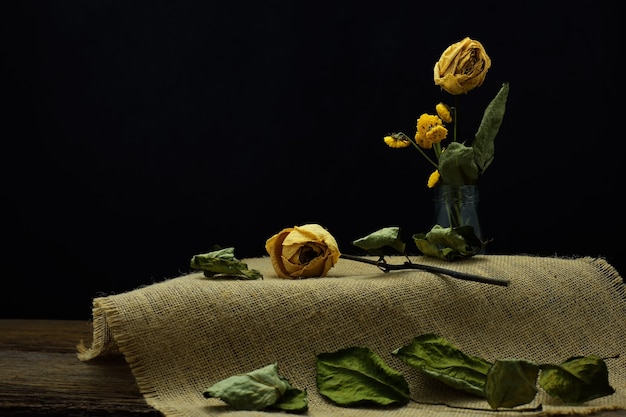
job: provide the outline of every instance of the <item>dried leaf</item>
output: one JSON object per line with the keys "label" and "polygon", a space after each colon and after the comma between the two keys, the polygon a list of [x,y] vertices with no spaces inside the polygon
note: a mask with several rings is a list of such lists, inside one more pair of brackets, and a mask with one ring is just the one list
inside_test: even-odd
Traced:
{"label": "dried leaf", "polygon": [[539,379],[539,384],[546,392],[555,397],[560,399],[567,404],[572,404],[577,405],[594,399],[613,394],[615,392],[614,388],[610,386],[608,379],[608,369],[603,359],[595,355],[585,356],[578,356],[570,358],[560,365],[546,364],[548,365],[541,365],[541,373]]}
{"label": "dried leaf", "polygon": [[287,412],[294,413],[302,413],[308,410],[308,404],[307,395],[306,391],[301,390],[294,388],[289,388],[285,393],[281,399],[270,407],[270,408]]}
{"label": "dried leaf", "polygon": [[412,237],[418,249],[425,255],[435,257],[449,261],[473,256],[479,253],[483,247],[483,243],[475,234],[472,226],[464,226],[452,228],[435,225],[427,234],[416,234]]}
{"label": "dried leaf", "polygon": [[485,389],[486,398],[490,406],[495,409],[501,407],[510,408],[529,403],[535,398],[537,391],[537,379],[539,372],[539,366],[535,363],[529,361],[512,359],[506,359],[502,360],[497,360],[490,369],[487,375],[487,381]]}
{"label": "dried leaf", "polygon": [[494,159],[494,141],[503,120],[506,108],[506,103],[509,90],[509,83],[503,83],[502,87],[494,98],[487,107],[485,111],[478,130],[473,141],[472,146],[474,150],[474,156],[475,162],[482,175]]}
{"label": "dried leaf", "polygon": [[245,374],[232,376],[218,382],[205,390],[202,395],[206,398],[218,398],[236,409],[245,410],[260,410],[272,407],[286,410],[302,412],[307,409],[306,395],[302,398],[301,391],[296,389],[284,378],[278,374],[277,364],[274,363]]}
{"label": "dried leaf", "polygon": [[442,152],[439,159],[438,167],[441,177],[442,182],[448,185],[454,185],[459,186],[477,183],[479,176],[479,170],[476,164],[474,154],[474,149],[459,142],[452,142],[446,147],[445,152]]}
{"label": "dried leaf", "polygon": [[372,255],[385,255],[386,253],[385,249],[390,248],[401,254],[404,254],[405,248],[405,243],[400,239],[399,234],[400,230],[399,227],[386,227],[354,241],[352,244],[366,251]]}
{"label": "dried leaf", "polygon": [[224,278],[250,280],[259,279],[263,278],[262,274],[258,271],[253,269],[248,269],[247,264],[242,262],[235,258],[234,253],[234,248],[230,247],[229,248],[219,249],[206,253],[193,256],[190,262],[191,268],[203,270],[205,276],[212,278]]}
{"label": "dried leaf", "polygon": [[395,350],[393,354],[409,365],[437,379],[450,387],[483,397],[485,396],[485,389],[487,374],[492,364],[480,358],[467,355],[442,337],[434,334],[425,334],[414,338],[410,344]]}
{"label": "dried leaf", "polygon": [[395,406],[406,405],[410,398],[409,385],[401,374],[387,365],[382,358],[368,348],[362,347],[351,347],[331,353],[322,353],[317,356],[316,364],[317,370],[317,384],[320,394],[338,405],[347,407],[371,405],[384,406]]}

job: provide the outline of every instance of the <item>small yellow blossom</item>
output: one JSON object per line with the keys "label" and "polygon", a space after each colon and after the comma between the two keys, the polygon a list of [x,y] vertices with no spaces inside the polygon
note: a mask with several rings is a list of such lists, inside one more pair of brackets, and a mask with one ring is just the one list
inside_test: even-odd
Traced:
{"label": "small yellow blossom", "polygon": [[427,140],[431,142],[432,143],[438,143],[440,142],[447,137],[448,129],[443,126],[435,126],[427,132],[426,135]]}
{"label": "small yellow blossom", "polygon": [[452,117],[450,107],[446,104],[441,102],[436,105],[436,111],[438,115],[442,120],[445,123],[451,123],[452,121]]}
{"label": "small yellow blossom", "polygon": [[431,149],[432,147],[432,142],[428,141],[426,137],[424,136],[420,136],[419,131],[415,136],[415,140],[419,147],[425,149]]}
{"label": "small yellow blossom", "polygon": [[428,181],[427,185],[428,187],[429,188],[433,188],[438,183],[440,178],[440,174],[438,170],[436,170],[429,176]]}
{"label": "small yellow blossom", "polygon": [[428,149],[432,148],[433,143],[438,143],[447,137],[448,130],[443,125],[442,119],[438,116],[424,113],[419,118],[417,121],[417,131],[415,137],[415,141],[421,148]]}
{"label": "small yellow blossom", "polygon": [[389,147],[394,148],[404,148],[410,146],[410,142],[408,138],[407,138],[403,135],[395,133],[384,137],[384,141]]}

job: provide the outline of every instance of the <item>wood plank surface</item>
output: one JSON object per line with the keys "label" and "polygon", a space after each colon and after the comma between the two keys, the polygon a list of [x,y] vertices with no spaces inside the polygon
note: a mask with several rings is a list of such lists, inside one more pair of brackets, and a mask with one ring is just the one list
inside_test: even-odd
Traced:
{"label": "wood plank surface", "polygon": [[[19,320],[5,319],[0,321],[0,416],[60,416],[81,417],[89,416],[150,417],[162,417],[161,413],[148,406],[140,393],[129,367],[121,355],[99,358],[86,362],[78,361],[76,346],[82,339],[88,344],[91,340],[91,323],[87,321],[43,320]],[[626,409],[589,414],[596,417],[626,417]]]}
{"label": "wood plank surface", "polygon": [[91,341],[91,324],[86,321],[40,320],[0,320],[0,416],[150,416],[163,416],[159,412],[148,406],[140,393],[130,369],[122,356],[116,355],[85,362],[78,361],[76,346],[82,339],[87,343]]}

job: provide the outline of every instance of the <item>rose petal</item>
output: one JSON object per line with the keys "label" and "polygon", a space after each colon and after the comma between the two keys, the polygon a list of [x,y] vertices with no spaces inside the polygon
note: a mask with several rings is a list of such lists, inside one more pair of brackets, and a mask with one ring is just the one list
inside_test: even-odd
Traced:
{"label": "rose petal", "polygon": [[271,262],[274,269],[278,276],[282,278],[291,278],[290,274],[285,268],[283,264],[281,255],[283,242],[285,239],[294,228],[286,228],[269,238],[266,242],[265,248],[270,257]]}

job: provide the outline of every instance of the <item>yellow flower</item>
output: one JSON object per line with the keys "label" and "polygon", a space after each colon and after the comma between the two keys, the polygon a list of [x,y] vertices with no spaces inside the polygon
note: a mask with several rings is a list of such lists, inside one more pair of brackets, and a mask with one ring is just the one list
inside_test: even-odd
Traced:
{"label": "yellow flower", "polygon": [[416,143],[422,148],[427,149],[431,149],[434,143],[438,143],[447,137],[448,130],[443,126],[443,122],[439,116],[423,113],[417,121],[417,131],[415,137]]}
{"label": "yellow flower", "polygon": [[328,231],[318,224],[307,224],[284,229],[267,240],[265,247],[277,276],[281,278],[291,279],[295,278],[324,277],[328,272],[338,261],[341,255],[336,240]]}
{"label": "yellow flower", "polygon": [[428,182],[427,184],[428,188],[433,188],[438,183],[440,178],[440,174],[438,170],[435,170],[429,177]]}
{"label": "yellow flower", "polygon": [[384,137],[384,141],[389,147],[394,148],[404,148],[410,146],[410,140],[403,134],[394,133]]}
{"label": "yellow flower", "polygon": [[442,120],[445,123],[450,123],[452,122],[452,118],[451,111],[450,107],[444,103],[441,102],[436,105],[436,111],[438,115]]}
{"label": "yellow flower", "polygon": [[[483,114],[483,118],[475,135],[473,145],[477,147],[478,152],[473,152],[473,146],[466,140],[461,141],[457,139],[458,105],[453,107],[443,102],[436,102],[433,114],[424,113],[417,119],[415,136],[408,136],[401,132],[387,135],[384,140],[388,146],[396,148],[413,146],[438,172],[432,174],[428,182],[429,187],[444,183],[452,185],[475,184],[493,159],[493,142],[503,118],[509,88],[508,83],[504,83]],[[442,90],[454,95],[466,93],[482,84],[491,65],[491,61],[480,42],[467,37],[447,47],[441,55],[434,68],[435,85],[440,85]],[[454,153],[443,158],[444,140],[448,141],[447,150]],[[456,96],[455,102],[460,99]]]}
{"label": "yellow flower", "polygon": [[482,85],[488,70],[491,66],[491,60],[481,43],[466,36],[462,41],[450,45],[442,54],[439,60],[434,67],[434,82],[450,94],[455,95],[464,94],[478,86]]}
{"label": "yellow flower", "polygon": [[444,126],[438,125],[437,125],[428,130],[426,134],[427,140],[428,140],[432,143],[438,143],[440,142],[447,137],[448,130]]}

